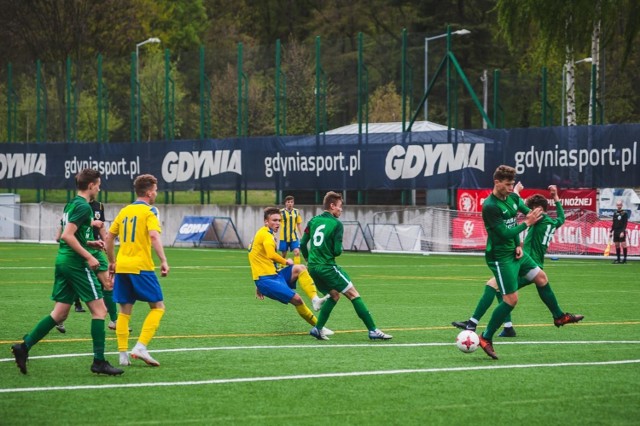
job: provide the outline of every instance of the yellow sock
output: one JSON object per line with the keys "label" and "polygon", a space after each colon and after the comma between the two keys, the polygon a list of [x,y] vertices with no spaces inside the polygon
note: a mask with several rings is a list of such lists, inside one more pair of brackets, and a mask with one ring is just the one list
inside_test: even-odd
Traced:
{"label": "yellow sock", "polygon": [[151,340],[154,336],[159,326],[161,318],[162,318],[165,312],[164,309],[151,309],[144,321],[140,335],[138,341],[147,347]]}
{"label": "yellow sock", "polygon": [[303,303],[303,304],[296,306],[294,305],[299,315],[307,322],[311,325],[314,326],[317,324],[317,320],[315,316],[309,308]]}
{"label": "yellow sock", "polygon": [[118,313],[116,325],[116,331],[118,350],[121,352],[126,352],[128,349],[129,329],[129,325],[131,316],[123,313]]}
{"label": "yellow sock", "polygon": [[301,273],[299,274],[298,278],[298,282],[300,286],[310,299],[314,300],[313,299],[318,296],[317,291],[315,284],[308,271],[306,269]]}
{"label": "yellow sock", "polygon": [[299,264],[301,263],[301,259],[300,255],[294,255],[293,260],[294,260],[294,264]]}

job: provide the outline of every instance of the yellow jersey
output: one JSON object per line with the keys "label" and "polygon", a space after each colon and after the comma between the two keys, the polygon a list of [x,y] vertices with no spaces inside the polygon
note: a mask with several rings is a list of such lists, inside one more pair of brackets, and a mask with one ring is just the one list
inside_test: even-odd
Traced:
{"label": "yellow jersey", "polygon": [[298,209],[294,208],[289,212],[286,208],[280,209],[281,217],[282,217],[279,238],[280,241],[290,242],[299,240],[298,230],[297,226],[302,223],[302,217]]}
{"label": "yellow jersey", "polygon": [[113,234],[118,235],[120,243],[116,261],[116,273],[125,273],[138,274],[142,271],[153,271],[155,266],[152,257],[152,249],[149,231],[155,230],[161,234],[161,228],[159,218],[159,213],[157,208],[141,201],[137,201],[121,209],[108,231]]}
{"label": "yellow jersey", "polygon": [[272,232],[268,227],[264,226],[256,232],[253,240],[249,246],[248,251],[248,257],[252,273],[252,277],[254,281],[262,276],[275,275],[277,272],[275,263],[286,265],[286,260],[276,252],[276,242]]}

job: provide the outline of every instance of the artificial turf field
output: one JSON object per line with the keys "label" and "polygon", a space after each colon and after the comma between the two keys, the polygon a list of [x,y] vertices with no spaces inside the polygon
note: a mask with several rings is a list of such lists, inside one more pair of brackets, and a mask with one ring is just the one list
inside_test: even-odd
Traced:
{"label": "artificial turf field", "polygon": [[[90,313],[69,313],[66,335],[54,330],[31,350],[27,376],[19,374],[9,348],[51,310],[50,294],[56,245],[0,244],[0,424],[248,424],[261,425],[428,424],[593,425],[640,424],[640,262],[612,266],[609,260],[547,260],[545,269],[563,310],[585,315],[583,322],[556,328],[532,285],[521,291],[513,317],[518,336],[512,339],[494,338],[499,361],[489,359],[481,349],[472,354],[463,354],[453,345],[457,331],[449,322],[466,319],[474,309],[489,273],[482,257],[393,255],[346,252],[338,259],[362,295],[380,329],[395,336],[392,341],[371,341],[348,300],[343,297],[326,325],[337,333],[327,343],[308,336],[309,327],[291,307],[271,300],[257,301],[245,250],[166,248],[172,272],[162,282],[167,310],[149,352],[162,364],[157,369],[135,360],[121,377],[96,376],[91,373]],[[137,304],[132,319],[131,349],[148,308]],[[107,329],[107,359],[117,365],[115,334]]]}

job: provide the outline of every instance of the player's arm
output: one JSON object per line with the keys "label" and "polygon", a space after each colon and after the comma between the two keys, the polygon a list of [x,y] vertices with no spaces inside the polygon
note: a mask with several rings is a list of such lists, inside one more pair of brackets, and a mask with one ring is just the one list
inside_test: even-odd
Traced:
{"label": "player's arm", "polygon": [[300,243],[300,250],[305,261],[308,259],[308,243],[310,239],[309,234],[309,226],[307,226],[302,234],[302,237]]}
{"label": "player's arm", "polygon": [[553,199],[556,207],[556,218],[554,221],[555,228],[558,228],[563,225],[565,221],[565,217],[564,210],[559,197],[557,187],[556,185],[550,185],[548,188]]}
{"label": "player's arm", "polygon": [[99,261],[87,251],[77,239],[75,235],[78,229],[77,223],[72,222],[68,222],[64,228],[60,237],[63,241],[77,253],[87,261],[91,269],[96,269],[99,265]]}
{"label": "player's arm", "polygon": [[334,257],[340,256],[342,253],[343,249],[342,245],[344,228],[342,222],[338,221],[336,228],[334,232],[334,239],[333,244],[334,242],[333,251]]}
{"label": "player's arm", "polygon": [[286,259],[279,254],[278,254],[276,250],[275,241],[270,239],[265,238],[263,242],[263,246],[265,251],[266,256],[271,260],[280,264],[285,265],[293,264],[293,259]]}
{"label": "player's arm", "polygon": [[61,220],[57,228],[56,229],[55,241],[58,242],[60,241],[62,232],[63,225]]}
{"label": "player's arm", "polygon": [[160,233],[156,230],[149,230],[149,235],[152,246],[157,255],[160,260],[161,264],[161,276],[167,276],[170,269],[164,251],[161,239]]}

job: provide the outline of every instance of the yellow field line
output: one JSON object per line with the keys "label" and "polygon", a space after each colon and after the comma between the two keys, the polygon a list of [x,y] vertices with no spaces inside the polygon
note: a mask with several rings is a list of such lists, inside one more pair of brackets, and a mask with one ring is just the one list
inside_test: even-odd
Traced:
{"label": "yellow field line", "polygon": [[[181,335],[161,336],[155,336],[153,340],[170,339],[193,339],[216,338],[266,337],[290,336],[301,335],[307,335],[307,332],[284,332],[282,333],[248,333],[214,334]],[[427,331],[450,330],[456,330],[451,326],[430,326],[428,327],[384,327],[385,331]],[[640,321],[623,321],[621,322],[581,322],[577,324],[571,324],[570,327],[600,326],[623,325],[640,325]],[[91,341],[91,338],[71,338],[69,339],[43,339],[38,343],[58,343],[81,342]],[[527,327],[551,327],[554,325],[546,323],[544,324],[517,324],[518,328]],[[365,333],[362,328],[357,330],[343,330],[335,331],[336,334],[359,333]],[[20,341],[14,340],[0,340],[0,344],[8,344],[17,343]],[[116,337],[107,337],[107,341],[115,341]],[[128,340],[135,340],[139,336],[131,336]]]}

